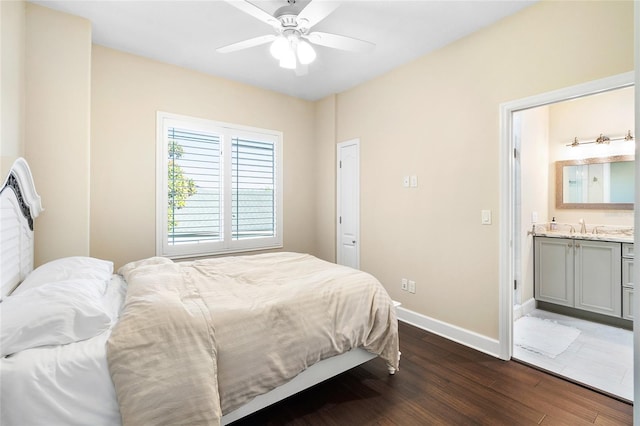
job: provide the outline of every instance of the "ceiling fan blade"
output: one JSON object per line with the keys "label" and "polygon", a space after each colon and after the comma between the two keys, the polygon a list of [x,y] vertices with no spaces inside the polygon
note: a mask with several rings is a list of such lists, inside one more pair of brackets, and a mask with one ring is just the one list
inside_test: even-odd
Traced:
{"label": "ceiling fan blade", "polygon": [[357,39],[350,37],[335,34],[320,32],[312,32],[305,37],[311,42],[318,45],[349,51],[364,53],[371,52],[375,48],[375,44],[370,42]]}
{"label": "ceiling fan blade", "polygon": [[280,22],[276,18],[249,2],[244,0],[226,0],[227,3],[246,13],[263,22],[275,28],[279,28]]}
{"label": "ceiling fan blade", "polygon": [[248,48],[268,43],[276,39],[278,37],[275,35],[264,35],[228,45],[216,49],[217,52],[222,53],[227,53]]}
{"label": "ceiling fan blade", "polygon": [[325,18],[335,10],[340,4],[334,1],[312,0],[298,15],[298,22],[301,27],[308,29],[310,28]]}

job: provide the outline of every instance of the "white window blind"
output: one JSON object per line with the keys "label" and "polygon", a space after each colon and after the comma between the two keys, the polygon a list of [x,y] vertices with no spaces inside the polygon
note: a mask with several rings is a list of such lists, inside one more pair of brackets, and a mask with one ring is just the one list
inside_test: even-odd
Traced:
{"label": "white window blind", "polygon": [[157,255],[182,257],[278,247],[282,247],[281,133],[267,130],[250,128],[158,112],[157,239]]}
{"label": "white window blind", "polygon": [[273,237],[275,233],[275,163],[275,148],[273,143],[256,141],[234,138],[232,144],[232,238],[236,240],[250,238]]}
{"label": "white window blind", "polygon": [[221,176],[220,135],[201,131],[195,131],[169,126],[167,130],[168,146],[168,225],[168,241],[169,245],[215,241],[219,241],[223,238],[222,227]]}

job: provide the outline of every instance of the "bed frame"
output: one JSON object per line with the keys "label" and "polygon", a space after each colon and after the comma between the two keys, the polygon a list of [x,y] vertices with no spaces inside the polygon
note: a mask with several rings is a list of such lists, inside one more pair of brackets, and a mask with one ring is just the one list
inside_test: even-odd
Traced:
{"label": "bed frame", "polygon": [[[19,158],[14,163],[0,190],[0,251],[1,255],[0,268],[0,283],[3,297],[11,293],[34,268],[34,220],[43,210],[40,197],[37,193],[29,166],[23,158]],[[310,367],[290,381],[265,394],[261,395],[234,411],[223,416],[221,424],[225,425],[249,415],[257,411],[364,363],[377,357],[363,349],[358,348],[348,352],[319,362]],[[389,373],[394,374],[396,369],[390,368]]]}
{"label": "bed frame", "polygon": [[18,158],[12,166],[0,189],[0,297],[6,296],[33,270],[34,260],[34,220],[43,210],[40,197],[37,193],[29,166],[24,158]]}
{"label": "bed frame", "polygon": [[283,400],[297,393],[353,368],[376,357],[376,356],[359,347],[346,353],[323,360],[311,366],[290,381],[280,386],[265,394],[258,396],[246,404],[232,412],[227,414],[222,417],[221,424],[225,425],[249,415],[261,409]]}

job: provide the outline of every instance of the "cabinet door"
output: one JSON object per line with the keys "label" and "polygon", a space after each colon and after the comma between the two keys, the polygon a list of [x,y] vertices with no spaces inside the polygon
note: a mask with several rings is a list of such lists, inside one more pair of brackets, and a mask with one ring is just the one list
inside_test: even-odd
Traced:
{"label": "cabinet door", "polygon": [[534,252],[535,260],[534,281],[535,299],[543,301],[568,306],[574,306],[574,266],[573,241],[569,239],[555,238],[535,237]]}
{"label": "cabinet door", "polygon": [[575,240],[575,307],[607,315],[620,317],[622,311],[621,244],[617,243],[585,240]]}

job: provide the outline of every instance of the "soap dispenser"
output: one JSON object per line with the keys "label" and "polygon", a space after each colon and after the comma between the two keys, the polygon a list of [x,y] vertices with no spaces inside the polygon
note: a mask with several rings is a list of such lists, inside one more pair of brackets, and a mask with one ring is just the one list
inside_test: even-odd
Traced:
{"label": "soap dispenser", "polygon": [[551,231],[555,231],[557,228],[557,223],[555,219],[555,217],[553,217],[551,222],[550,223],[550,229]]}

